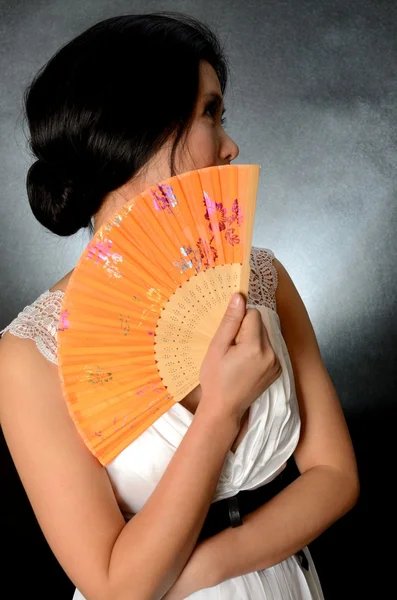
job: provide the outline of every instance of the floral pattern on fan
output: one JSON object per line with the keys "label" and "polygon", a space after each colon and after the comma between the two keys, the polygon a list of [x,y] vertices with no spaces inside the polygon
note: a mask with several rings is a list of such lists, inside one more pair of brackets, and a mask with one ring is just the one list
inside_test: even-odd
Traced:
{"label": "floral pattern on fan", "polygon": [[215,262],[218,257],[217,249],[213,246],[211,244],[215,237],[211,237],[210,243],[202,238],[200,238],[197,243],[197,248],[199,249],[202,260],[205,267],[208,268],[211,264]]}
{"label": "floral pattern on fan", "polygon": [[95,385],[98,384],[102,385],[111,381],[113,377],[111,372],[106,371],[98,365],[93,366],[85,365],[84,369],[87,374],[87,381],[90,383]]}
{"label": "floral pattern on fan", "polygon": [[113,221],[111,221],[105,224],[104,226],[104,230],[109,231],[113,230],[113,226],[120,227],[120,225],[123,219],[122,215],[118,214],[114,216]]}
{"label": "floral pattern on fan", "polygon": [[[234,200],[231,210],[231,215],[226,215],[227,211],[222,202],[214,202],[204,190],[203,194],[204,198],[203,203],[206,209],[204,216],[208,223],[209,231],[213,234],[217,232],[224,231],[225,240],[231,245],[235,245],[240,243],[240,239],[234,228],[230,227],[232,223],[237,222],[238,226],[242,225],[244,219],[237,199]],[[216,247],[212,245],[216,236],[212,235],[209,241],[200,237],[196,243],[197,251],[190,246],[185,246],[181,247],[181,259],[172,263],[179,268],[182,274],[189,268],[193,269],[196,274],[201,270],[202,266],[207,268],[214,264],[218,257],[218,253]],[[175,196],[170,186],[162,186],[168,188],[167,191],[173,199]],[[212,214],[216,215],[217,222],[213,223],[209,220]],[[170,208],[163,203],[162,208]],[[196,255],[198,250],[201,260]]]}
{"label": "floral pattern on fan", "polygon": [[166,210],[170,214],[172,214],[172,207],[176,206],[178,203],[172,187],[168,185],[158,185],[156,190],[152,190],[151,193],[154,202],[154,206],[156,210]]}
{"label": "floral pattern on fan", "polygon": [[194,269],[196,274],[200,271],[202,264],[202,254],[199,247],[196,249],[194,249],[190,246],[182,246],[180,250],[181,250],[181,256],[180,260],[172,262],[174,263],[172,264],[180,269],[180,273],[184,273],[188,268]]}
{"label": "floral pattern on fan", "polygon": [[59,331],[64,331],[68,329],[69,325],[69,311],[67,310],[65,310],[61,312],[58,328]]}
{"label": "floral pattern on fan", "polygon": [[[206,220],[210,221],[210,214],[217,214],[218,219],[218,223],[209,223],[209,228],[211,232],[228,230],[226,229],[237,220],[238,227],[242,225],[244,219],[237,197],[233,202],[230,216],[225,215],[227,214],[222,202],[217,203],[213,201],[205,191],[204,194],[204,199],[203,203],[206,208],[205,217]],[[231,231],[234,232],[233,228]]]}
{"label": "floral pattern on fan", "polygon": [[117,264],[123,261],[123,257],[119,253],[111,252],[113,243],[112,240],[105,239],[101,241],[98,240],[88,246],[86,259],[91,260],[95,258],[94,262],[97,264],[102,263],[105,269],[109,274],[109,275],[120,279],[122,276],[119,271]]}

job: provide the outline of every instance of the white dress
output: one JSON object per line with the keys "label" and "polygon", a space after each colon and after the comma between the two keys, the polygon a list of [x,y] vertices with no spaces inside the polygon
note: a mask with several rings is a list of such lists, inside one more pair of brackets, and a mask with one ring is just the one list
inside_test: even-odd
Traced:
{"label": "white dress", "polygon": [[[292,368],[287,348],[280,330],[280,324],[276,309],[277,272],[273,264],[274,253],[267,249],[252,248],[251,257],[251,273],[248,305],[257,307],[260,311],[271,342],[282,366],[282,374],[250,407],[247,433],[240,443],[235,453],[228,452],[218,483],[213,501],[233,496],[240,490],[255,489],[275,478],[294,451],[298,442],[300,431],[300,419]],[[127,520],[140,510],[157,485],[194,417],[181,403],[176,403],[110,463],[107,470],[121,510]],[[302,567],[299,557],[293,556],[272,567],[230,579],[218,585],[196,592],[188,597],[197,600],[324,600],[318,576],[309,551],[307,547],[303,549],[309,563],[308,571]],[[20,337],[34,339],[38,348],[51,362],[56,363],[57,328],[63,294],[60,290],[53,292],[47,290],[20,313],[0,334],[8,331]],[[84,600],[82,594],[76,589],[73,600]]]}

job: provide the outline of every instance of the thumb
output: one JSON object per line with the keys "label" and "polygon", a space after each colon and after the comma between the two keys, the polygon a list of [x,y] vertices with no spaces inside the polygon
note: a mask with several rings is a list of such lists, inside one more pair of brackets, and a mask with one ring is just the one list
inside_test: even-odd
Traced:
{"label": "thumb", "polygon": [[225,353],[232,344],[238,332],[245,314],[245,304],[243,296],[239,292],[232,295],[225,313],[213,338],[210,345]]}

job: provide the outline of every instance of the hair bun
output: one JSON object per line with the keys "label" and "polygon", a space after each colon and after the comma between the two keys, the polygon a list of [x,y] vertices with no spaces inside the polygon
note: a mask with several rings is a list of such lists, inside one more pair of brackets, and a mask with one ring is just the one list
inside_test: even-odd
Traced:
{"label": "hair bun", "polygon": [[50,164],[45,161],[38,159],[30,168],[27,174],[27,192],[32,212],[38,221],[45,227],[57,235],[66,236],[73,234],[83,227],[87,227],[100,202],[95,200],[89,190],[79,176],[68,173],[62,167]]}

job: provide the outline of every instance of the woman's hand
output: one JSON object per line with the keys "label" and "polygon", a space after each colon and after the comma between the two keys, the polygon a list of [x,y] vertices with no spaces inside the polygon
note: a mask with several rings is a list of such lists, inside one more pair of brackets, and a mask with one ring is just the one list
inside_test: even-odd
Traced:
{"label": "woman's hand", "polygon": [[281,367],[277,356],[271,344],[259,310],[252,308],[246,310],[244,299],[240,294],[234,294],[232,298],[238,298],[237,304],[230,303],[222,320],[210,344],[200,370],[200,382],[202,390],[202,396],[198,410],[216,412],[224,418],[234,417],[239,421],[249,407],[281,374]]}
{"label": "woman's hand", "polygon": [[182,600],[199,590],[211,587],[219,583],[213,570],[213,564],[210,564],[209,555],[206,551],[206,540],[197,544],[184,568],[179,577],[169,590],[162,598],[162,600]]}

